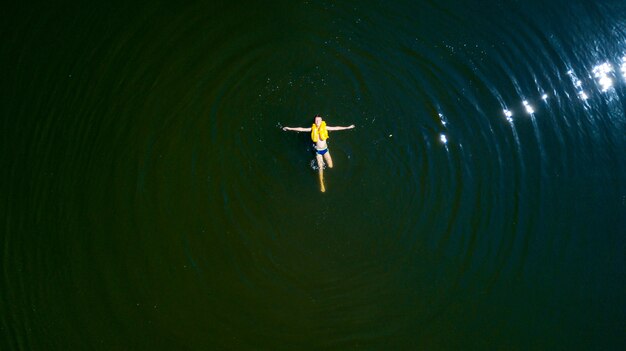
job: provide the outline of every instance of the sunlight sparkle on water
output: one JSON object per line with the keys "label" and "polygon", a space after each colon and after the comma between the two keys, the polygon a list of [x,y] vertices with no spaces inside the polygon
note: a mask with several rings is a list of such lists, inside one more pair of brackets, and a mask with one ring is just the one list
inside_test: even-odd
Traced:
{"label": "sunlight sparkle on water", "polygon": [[532,114],[534,113],[534,109],[532,107],[528,102],[528,101],[525,100],[522,102],[527,112],[527,113]]}
{"label": "sunlight sparkle on water", "polygon": [[541,98],[542,98],[544,101],[548,99],[548,95],[547,94],[543,94]]}
{"label": "sunlight sparkle on water", "polygon": [[626,79],[626,57],[625,55],[622,59],[621,70],[623,78]]}
{"label": "sunlight sparkle on water", "polygon": [[445,127],[447,123],[445,118],[443,114],[442,113],[438,113],[438,115],[440,119],[441,124]]}
{"label": "sunlight sparkle on water", "polygon": [[446,135],[442,134],[441,133],[440,138],[441,142],[445,144],[447,144],[448,141]]}
{"label": "sunlight sparkle on water", "polygon": [[601,90],[604,92],[608,91],[613,85],[613,80],[609,76],[610,73],[613,72],[613,68],[611,64],[606,62],[595,66],[592,71],[594,75],[594,77],[598,79],[598,82],[602,88]]}
{"label": "sunlight sparkle on water", "polygon": [[578,93],[579,97],[583,100],[587,100],[588,96],[582,88],[582,83],[576,76],[573,72],[572,70],[568,70],[567,73],[570,76],[575,87],[578,88]]}
{"label": "sunlight sparkle on water", "polygon": [[514,122],[513,121],[512,117],[513,115],[513,114],[510,110],[506,109],[503,110],[505,117],[506,115],[506,120],[510,123]]}

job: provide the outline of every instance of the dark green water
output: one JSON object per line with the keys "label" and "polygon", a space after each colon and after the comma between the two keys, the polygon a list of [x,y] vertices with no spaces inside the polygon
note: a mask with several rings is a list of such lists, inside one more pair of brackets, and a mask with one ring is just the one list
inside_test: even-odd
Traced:
{"label": "dark green water", "polygon": [[[145,3],[121,6],[75,2],[7,7],[0,16],[2,92],[1,235],[0,350],[247,350],[289,350],[622,349],[626,348],[626,4],[621,1],[530,1],[350,1],[339,3],[315,1]],[[326,171],[326,194],[319,193],[309,135],[283,132],[281,126],[309,126],[317,112],[332,125],[357,125],[353,131],[332,132],[329,143],[336,167]],[[603,76],[596,67],[610,67]]]}

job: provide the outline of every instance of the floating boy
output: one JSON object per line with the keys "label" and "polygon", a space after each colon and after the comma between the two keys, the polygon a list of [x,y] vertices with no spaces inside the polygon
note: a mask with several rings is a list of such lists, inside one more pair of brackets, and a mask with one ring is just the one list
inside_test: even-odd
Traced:
{"label": "floating boy", "polygon": [[328,131],[334,131],[345,130],[355,128],[355,126],[351,125],[347,127],[337,126],[327,126],[320,115],[315,115],[314,122],[310,128],[293,127],[284,127],[283,131],[311,132],[311,138],[315,145],[316,156],[319,172],[319,177],[321,192],[325,192],[325,189],[323,177],[324,161],[325,160],[329,168],[333,167],[332,159],[328,149],[327,140],[329,138]]}

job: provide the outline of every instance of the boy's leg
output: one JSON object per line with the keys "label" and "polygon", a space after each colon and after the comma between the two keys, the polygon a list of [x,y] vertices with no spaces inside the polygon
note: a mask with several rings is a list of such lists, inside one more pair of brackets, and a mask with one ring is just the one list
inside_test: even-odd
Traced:
{"label": "boy's leg", "polygon": [[325,192],[325,189],[323,177],[323,173],[324,163],[322,155],[316,154],[316,158],[318,166],[318,173],[319,177],[320,185],[321,192]]}
{"label": "boy's leg", "polygon": [[333,168],[333,162],[330,154],[330,150],[323,155],[325,160],[328,165],[329,168]]}

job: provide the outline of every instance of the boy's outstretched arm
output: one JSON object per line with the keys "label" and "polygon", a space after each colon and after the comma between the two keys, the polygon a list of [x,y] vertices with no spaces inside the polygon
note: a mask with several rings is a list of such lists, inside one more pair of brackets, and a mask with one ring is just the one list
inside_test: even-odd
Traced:
{"label": "boy's outstretched arm", "polygon": [[284,131],[288,131],[305,132],[311,132],[311,128],[309,127],[310,128],[293,127],[284,127],[282,128]]}
{"label": "boy's outstretched arm", "polygon": [[327,126],[326,129],[330,131],[335,131],[351,129],[355,128],[355,125],[351,125],[346,127],[340,126]]}

